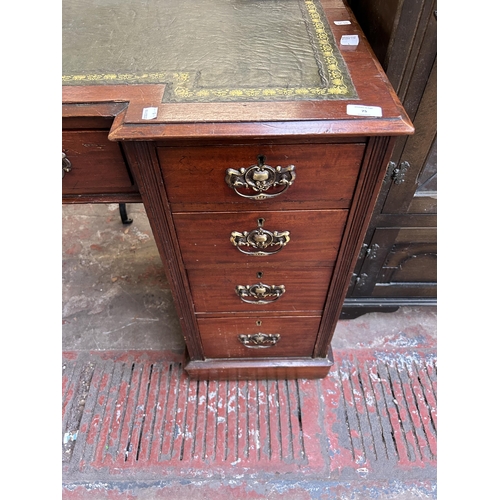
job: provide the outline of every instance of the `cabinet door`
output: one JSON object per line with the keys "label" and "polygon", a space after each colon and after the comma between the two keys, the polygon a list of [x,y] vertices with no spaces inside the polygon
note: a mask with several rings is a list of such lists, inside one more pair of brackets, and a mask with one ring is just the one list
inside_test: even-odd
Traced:
{"label": "cabinet door", "polygon": [[425,214],[437,212],[437,119],[436,115],[437,99],[437,65],[435,61],[414,120],[415,134],[407,139],[399,157],[394,157],[389,167],[389,174],[392,181],[381,210],[381,214],[418,213]]}
{"label": "cabinet door", "polygon": [[435,297],[437,292],[436,247],[436,227],[428,228],[377,228],[374,233],[359,273],[354,276],[351,297]]}

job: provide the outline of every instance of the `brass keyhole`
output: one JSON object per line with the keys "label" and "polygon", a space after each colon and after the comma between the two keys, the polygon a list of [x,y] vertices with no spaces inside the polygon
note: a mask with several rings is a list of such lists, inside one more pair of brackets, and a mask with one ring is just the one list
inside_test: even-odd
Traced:
{"label": "brass keyhole", "polygon": [[256,275],[257,278],[260,279],[263,277],[263,272],[257,272]]}
{"label": "brass keyhole", "polygon": [[262,321],[261,320],[257,320],[256,323],[257,326],[261,326],[262,325]]}
{"label": "brass keyhole", "polygon": [[264,218],[259,218],[258,217],[257,222],[258,227],[263,227],[265,220]]}

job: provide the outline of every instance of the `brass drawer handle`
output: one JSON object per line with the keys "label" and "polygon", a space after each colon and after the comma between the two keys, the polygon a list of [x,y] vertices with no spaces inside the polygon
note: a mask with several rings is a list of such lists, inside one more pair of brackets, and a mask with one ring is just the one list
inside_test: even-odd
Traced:
{"label": "brass drawer handle", "polygon": [[[258,155],[258,165],[253,165],[247,168],[242,168],[238,170],[230,168],[226,170],[226,175],[225,180],[228,186],[233,189],[239,196],[254,200],[261,200],[273,198],[285,192],[293,183],[296,177],[295,166],[291,165],[284,167],[278,166],[275,168],[265,164],[266,158],[262,155]],[[259,193],[254,195],[242,193],[238,190],[242,188]],[[264,193],[271,188],[277,187],[282,187],[278,192],[270,193]]]}
{"label": "brass drawer handle", "polygon": [[279,299],[286,291],[284,285],[269,285],[261,283],[251,285],[238,285],[235,289],[236,293],[243,302],[253,304],[269,304]]}
{"label": "brass drawer handle", "polygon": [[[230,241],[236,246],[239,251],[247,255],[258,256],[266,256],[278,253],[290,240],[289,231],[278,232],[278,231],[271,232],[263,229],[262,227],[249,232],[245,231],[243,233],[235,231],[231,233]],[[256,250],[248,251],[244,250],[244,247],[250,247]],[[270,251],[264,251],[267,247],[271,247]],[[272,248],[278,248],[273,251]]]}
{"label": "brass drawer handle", "polygon": [[62,152],[62,178],[64,178],[65,174],[66,173],[71,171],[72,167],[70,160],[69,160],[64,152]]}
{"label": "brass drawer handle", "polygon": [[239,335],[239,340],[245,347],[252,348],[268,348],[274,346],[280,339],[280,334],[270,334],[259,333],[251,335]]}
{"label": "brass drawer handle", "polygon": [[[271,232],[263,228],[264,219],[258,219],[258,228],[249,232],[245,231],[244,232],[232,231],[230,238],[231,243],[236,246],[239,251],[247,255],[258,256],[266,256],[275,254],[281,250],[290,240],[290,231],[284,231],[281,232],[277,231]],[[243,247],[250,247],[255,250],[246,251]],[[263,251],[268,248],[270,251]]]}

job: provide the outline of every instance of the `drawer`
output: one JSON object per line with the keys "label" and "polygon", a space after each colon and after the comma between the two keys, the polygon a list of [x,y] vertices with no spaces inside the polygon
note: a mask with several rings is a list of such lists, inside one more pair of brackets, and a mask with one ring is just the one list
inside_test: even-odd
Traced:
{"label": "drawer", "polygon": [[286,262],[281,263],[283,268],[272,268],[260,271],[258,264],[255,260],[250,269],[222,269],[218,267],[214,269],[194,269],[187,272],[192,292],[196,312],[238,312],[257,313],[261,311],[269,311],[320,312],[323,308],[333,268],[286,269]]}
{"label": "drawer", "polygon": [[[348,214],[347,210],[312,210],[308,211],[259,212],[187,213],[173,214],[185,268],[203,268],[219,265],[242,267],[252,269],[256,266],[305,267],[309,266],[324,267],[332,267],[336,258]],[[259,246],[253,247],[258,238],[265,238],[266,247],[259,251]],[[230,241],[232,236],[236,244]],[[264,256],[257,252],[265,252]]]}
{"label": "drawer", "polygon": [[112,193],[129,193],[138,192],[138,188],[134,183],[126,164],[119,144],[108,140],[108,131],[104,130],[63,131],[62,149],[71,163],[71,171],[65,173],[62,182],[62,194],[89,194]]}
{"label": "drawer", "polygon": [[[320,321],[320,316],[294,316],[266,317],[258,319],[254,317],[232,318],[200,318],[198,322],[204,353],[207,358],[250,358],[273,357],[308,357],[312,356]],[[248,336],[246,346],[240,340],[240,335]],[[254,336],[262,332],[267,336],[260,339]],[[279,340],[274,344],[275,335],[279,335]]]}
{"label": "drawer", "polygon": [[[265,209],[299,208],[308,209],[349,208],[365,147],[361,142],[347,144],[311,144],[277,145],[215,146],[180,148],[170,147],[158,147],[157,151],[165,182],[169,200],[174,212],[179,211],[207,210],[207,205],[216,206],[216,210],[231,210],[239,207],[252,210],[259,206]],[[267,190],[262,191],[263,195],[279,192],[286,186],[270,187],[271,179],[277,182],[284,179],[276,171],[276,167],[280,166],[284,169],[290,165],[294,165],[295,178],[287,190],[272,198],[261,200],[251,200],[239,195],[257,195],[261,192],[243,188],[232,189],[225,180],[228,168],[234,171],[230,178],[230,183],[243,181],[244,175],[237,175],[240,169],[246,169],[245,174],[251,181],[258,173],[254,168],[251,172],[249,168],[259,164],[258,156],[265,156],[265,164],[273,169],[260,172],[263,185]],[[282,170],[281,175],[289,181],[290,172],[285,175]]]}

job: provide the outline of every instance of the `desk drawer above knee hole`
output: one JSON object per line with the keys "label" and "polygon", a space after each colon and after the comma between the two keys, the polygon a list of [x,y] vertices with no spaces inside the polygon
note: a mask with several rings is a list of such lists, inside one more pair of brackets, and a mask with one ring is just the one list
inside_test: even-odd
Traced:
{"label": "desk drawer above knee hole", "polygon": [[221,210],[230,208],[253,209],[259,207],[270,209],[320,209],[349,208],[365,147],[364,143],[324,144],[306,144],[182,147],[158,147],[157,151],[165,182],[168,195],[173,211]]}
{"label": "desk drawer above knee hole", "polygon": [[93,131],[63,131],[62,138],[62,151],[66,157],[63,161],[63,167],[62,190],[63,194],[88,194],[111,193],[133,193],[138,191],[124,158],[119,144],[108,140],[108,131],[101,130]]}

